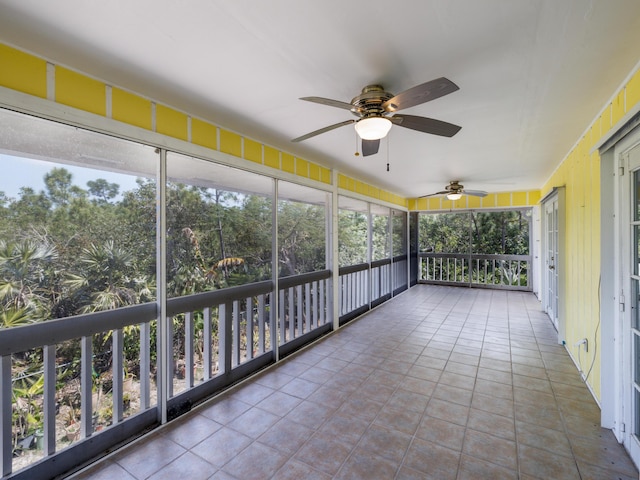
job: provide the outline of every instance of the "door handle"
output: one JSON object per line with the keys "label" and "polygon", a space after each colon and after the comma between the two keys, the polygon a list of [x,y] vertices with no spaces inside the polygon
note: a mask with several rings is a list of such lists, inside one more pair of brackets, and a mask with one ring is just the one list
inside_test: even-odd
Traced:
{"label": "door handle", "polygon": [[555,266],[553,265],[549,265],[549,267],[547,267],[551,270],[554,270],[555,268]]}

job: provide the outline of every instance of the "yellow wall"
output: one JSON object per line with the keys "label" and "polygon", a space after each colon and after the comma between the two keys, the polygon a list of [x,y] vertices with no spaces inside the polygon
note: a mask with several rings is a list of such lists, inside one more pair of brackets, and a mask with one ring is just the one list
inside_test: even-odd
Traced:
{"label": "yellow wall", "polygon": [[[566,273],[564,289],[565,294],[564,316],[566,320],[566,339],[567,347],[575,360],[579,358],[583,371],[587,372],[593,362],[593,368],[587,382],[596,396],[600,400],[600,349],[590,347],[601,344],[600,331],[597,326],[600,315],[599,297],[600,259],[600,158],[598,152],[588,153],[602,137],[609,132],[624,115],[640,102],[640,70],[637,70],[628,83],[612,96],[613,100],[604,107],[601,115],[586,129],[586,133],[577,141],[575,146],[561,162],[556,170],[541,190],[543,197],[555,187],[566,186],[565,260],[562,267]],[[573,345],[582,338],[588,338],[590,348],[586,353]]]}
{"label": "yellow wall", "polygon": [[448,200],[445,196],[441,196],[425,198],[413,198],[408,201],[409,209],[413,211],[431,211],[465,209],[500,208],[525,207],[537,205],[541,197],[539,189],[538,190],[522,191],[511,192],[491,193],[484,197],[464,196],[460,199],[455,201]]}

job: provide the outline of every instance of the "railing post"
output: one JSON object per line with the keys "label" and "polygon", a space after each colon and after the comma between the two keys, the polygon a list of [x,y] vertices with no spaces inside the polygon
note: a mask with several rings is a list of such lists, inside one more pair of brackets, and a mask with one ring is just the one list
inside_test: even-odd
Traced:
{"label": "railing post", "polygon": [[[113,425],[123,420],[123,371],[124,367],[123,360],[123,332],[121,329],[113,330],[112,337],[112,400],[113,404],[112,409]],[[143,368],[141,364],[140,369],[140,373],[142,377]]]}
{"label": "railing post", "polygon": [[265,298],[264,294],[258,295],[258,327],[259,343],[258,350],[261,355],[265,352]]}
{"label": "railing post", "polygon": [[46,345],[43,347],[44,367],[44,389],[43,408],[45,421],[44,422],[44,451],[45,455],[50,455],[54,454],[56,449],[55,440],[55,413],[56,407],[55,403],[56,381],[56,370],[55,365],[56,345]]}
{"label": "railing post", "polygon": [[190,311],[185,313],[185,351],[184,355],[185,367],[185,381],[187,388],[193,387],[194,383],[194,373],[193,375],[194,367],[194,335],[193,312]]}
{"label": "railing post", "polygon": [[219,373],[230,373],[232,366],[232,357],[231,353],[232,339],[231,325],[232,321],[232,303],[226,303],[219,305],[219,360]]}
{"label": "railing post", "polygon": [[287,299],[288,301],[287,312],[289,316],[288,328],[289,330],[289,340],[296,338],[296,319],[294,302],[295,300],[295,287],[290,287],[287,291]]}
{"label": "railing post", "polygon": [[253,319],[253,301],[252,297],[247,297],[246,300],[246,360],[254,358],[253,351],[253,340],[254,336]]}
{"label": "railing post", "polygon": [[286,336],[285,313],[285,294],[284,290],[280,290],[279,295],[279,311],[280,327],[279,325],[280,333],[280,346],[286,342]]}
{"label": "railing post", "polygon": [[92,364],[93,351],[92,344],[93,336],[83,336],[81,339],[81,425],[81,438],[85,438],[90,437],[93,431],[92,424],[92,385],[93,387],[92,376],[93,371]]}
{"label": "railing post", "polygon": [[304,316],[304,311],[302,308],[302,285],[296,285],[296,305],[298,320],[298,328],[299,332],[309,332],[311,329],[311,322],[309,318]]}
{"label": "railing post", "polygon": [[234,367],[240,364],[240,309],[238,301],[234,300],[232,304],[232,322],[230,330],[231,330],[232,344],[231,348],[232,356],[232,361],[231,366]]}
{"label": "railing post", "polygon": [[211,307],[205,307],[203,310],[203,364],[203,374],[204,380],[209,380],[212,376],[212,323]]}
{"label": "railing post", "polygon": [[151,329],[150,322],[143,322],[140,326],[140,373],[139,377],[140,383],[140,411],[147,410],[150,406],[151,398],[150,374],[151,370]]}
{"label": "railing post", "polygon": [[0,459],[2,475],[4,476],[9,475],[12,471],[13,444],[12,441],[12,389],[11,366],[11,355],[1,356],[0,375],[0,385],[1,389],[0,396],[0,445],[2,449],[2,455]]}

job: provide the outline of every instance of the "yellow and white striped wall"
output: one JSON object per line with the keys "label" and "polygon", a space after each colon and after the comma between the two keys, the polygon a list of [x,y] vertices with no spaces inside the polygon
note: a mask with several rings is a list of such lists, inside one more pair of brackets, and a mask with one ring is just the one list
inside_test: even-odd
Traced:
{"label": "yellow and white striped wall", "polygon": [[461,199],[454,201],[449,200],[444,196],[408,199],[409,209],[413,211],[435,211],[446,210],[444,211],[471,209],[486,209],[505,208],[528,207],[537,205],[540,200],[540,190],[532,190],[530,191],[522,191],[495,193],[490,193],[486,197],[464,196]]}
{"label": "yellow and white striped wall", "polygon": [[[299,177],[329,185],[333,182],[331,169],[304,159],[223,128],[213,123],[193,116],[133,92],[118,87],[5,44],[0,44],[0,86],[114,120],[223,153]],[[338,178],[339,188],[346,192],[352,192],[376,200],[407,208],[407,199],[401,196],[347,176],[340,174]]]}

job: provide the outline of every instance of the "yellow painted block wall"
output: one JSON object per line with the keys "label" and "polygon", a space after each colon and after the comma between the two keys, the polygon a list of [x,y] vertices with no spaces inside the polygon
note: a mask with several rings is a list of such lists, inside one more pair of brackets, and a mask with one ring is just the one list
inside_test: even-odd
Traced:
{"label": "yellow painted block wall", "polygon": [[[332,173],[330,169],[316,163],[296,157],[219,127],[209,122],[192,117],[185,113],[159,103],[155,103],[151,100],[62,66],[52,64],[54,74],[52,84],[48,84],[48,63],[43,59],[0,43],[0,86],[43,98],[52,97],[56,102],[99,115],[107,116],[110,111],[110,117],[114,120],[149,130],[154,130],[158,133],[222,152],[292,174],[330,185],[332,181]],[[346,177],[342,179],[343,188],[347,190],[406,207],[407,199],[354,179]]]}
{"label": "yellow painted block wall", "polygon": [[192,117],[191,124],[191,139],[193,143],[199,145],[212,149],[217,149],[217,128],[213,125],[198,119]]}
{"label": "yellow painted block wall", "polygon": [[182,140],[187,140],[188,136],[187,115],[164,105],[156,105],[156,132]]}
{"label": "yellow painted block wall", "polygon": [[29,54],[22,52],[11,47],[0,44],[0,84],[1,86],[39,97],[46,98],[47,94],[47,74],[46,76],[47,65],[46,61]]}
{"label": "yellow painted block wall", "polygon": [[63,67],[56,66],[55,71],[55,98],[56,102],[60,103],[92,113],[105,116],[106,112],[106,86],[104,83]]}
{"label": "yellow painted block wall", "polygon": [[491,208],[504,208],[527,207],[536,205],[540,199],[540,191],[534,190],[532,191],[520,191],[512,192],[490,193],[486,197],[464,196],[456,201],[450,201],[443,196],[435,197],[412,199],[408,199],[407,204],[410,211],[430,211]]}
{"label": "yellow painted block wall", "polygon": [[151,101],[129,92],[116,88],[112,88],[112,118],[118,121],[126,123],[149,130],[152,128],[152,105]]}

